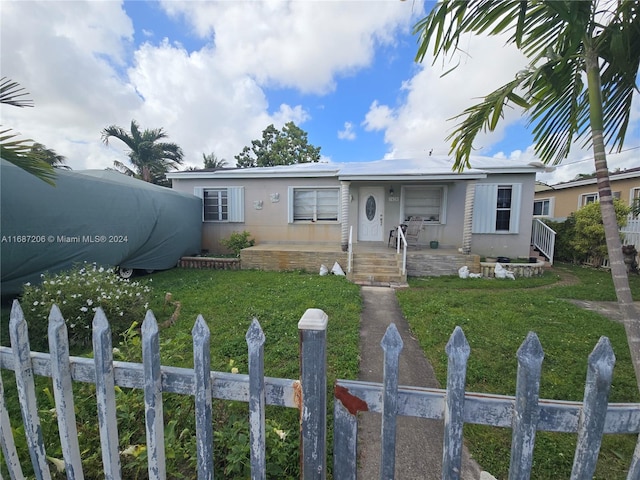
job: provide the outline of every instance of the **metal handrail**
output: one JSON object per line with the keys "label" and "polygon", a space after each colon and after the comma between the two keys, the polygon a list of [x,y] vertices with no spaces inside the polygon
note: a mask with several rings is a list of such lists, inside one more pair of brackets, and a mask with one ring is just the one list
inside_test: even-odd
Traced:
{"label": "metal handrail", "polygon": [[353,226],[350,226],[348,244],[348,262],[347,273],[351,273],[352,269],[353,247],[352,235],[353,231]]}
{"label": "metal handrail", "polygon": [[532,229],[532,238],[531,243],[536,248],[546,257],[551,265],[553,264],[553,259],[555,247],[555,240],[556,232],[538,218],[534,218]]}
{"label": "metal handrail", "polygon": [[397,254],[401,253],[400,252],[400,247],[402,243],[403,258],[402,269],[402,275],[406,275],[406,269],[407,247],[407,241],[403,231],[400,224],[397,228]]}

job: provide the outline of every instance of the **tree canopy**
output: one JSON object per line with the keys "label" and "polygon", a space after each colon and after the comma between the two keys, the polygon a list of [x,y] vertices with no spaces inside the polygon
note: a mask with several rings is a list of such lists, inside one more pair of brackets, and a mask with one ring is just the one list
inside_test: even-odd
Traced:
{"label": "tree canopy", "polygon": [[166,174],[169,170],[178,168],[183,162],[183,151],[177,144],[158,141],[168,137],[167,133],[162,128],[141,130],[137,122],[132,120],[129,132],[116,125],[109,126],[102,131],[102,140],[107,146],[111,137],[121,140],[130,150],[128,154],[133,170],[119,161],[114,161],[114,167],[121,172],[141,179],[147,182],[166,186],[170,185],[166,178]]}
{"label": "tree canopy", "polygon": [[203,158],[204,168],[211,169],[222,168],[228,164],[227,160],[222,158],[218,158],[213,152],[209,154],[202,154]]}
{"label": "tree canopy", "polygon": [[279,165],[288,165],[292,164],[318,162],[320,158],[320,148],[309,144],[307,138],[307,133],[298,127],[292,122],[287,122],[281,130],[276,129],[273,124],[266,127],[262,134],[262,138],[251,141],[251,147],[245,146],[241,153],[235,156],[237,166],[241,168],[274,166]]}
{"label": "tree canopy", "polygon": [[[52,164],[46,161],[50,156],[43,157],[43,151],[50,153],[55,157],[65,159],[49,149],[45,149],[41,144],[35,143],[31,139],[18,138],[18,134],[14,133],[11,128],[0,128],[0,157],[5,160],[32,174],[51,185],[55,185],[55,174]],[[1,77],[0,82],[0,103],[22,108],[27,107],[34,107],[31,99],[25,98],[28,94],[22,86],[6,77]]]}
{"label": "tree canopy", "polygon": [[600,205],[612,277],[631,352],[638,386],[640,390],[640,319],[633,303],[626,266],[623,257],[605,150],[621,151],[632,114],[631,105],[634,93],[638,91],[636,80],[640,63],[640,3],[626,0],[614,2],[558,0],[501,1],[491,0],[444,0],[436,5],[427,16],[416,25],[415,32],[420,34],[420,42],[416,59],[422,62],[431,46],[436,59],[458,50],[461,38],[467,34],[510,34],[510,39],[530,61],[528,67],[516,73],[513,80],[487,95],[478,103],[468,108],[459,116],[462,120],[449,138],[455,158],[454,168],[460,170],[470,166],[469,161],[475,138],[480,131],[493,130],[502,118],[504,106],[513,105],[520,106],[533,128],[535,152],[543,162],[556,164],[565,159],[576,141],[593,149]]}

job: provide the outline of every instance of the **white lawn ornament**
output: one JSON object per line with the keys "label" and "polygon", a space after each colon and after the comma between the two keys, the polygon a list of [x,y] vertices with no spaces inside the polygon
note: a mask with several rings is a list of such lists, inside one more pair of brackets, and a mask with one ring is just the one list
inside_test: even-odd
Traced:
{"label": "white lawn ornament", "polygon": [[464,279],[469,278],[469,270],[468,266],[463,266],[458,270],[459,278],[460,278]]}
{"label": "white lawn ornament", "polygon": [[482,273],[469,273],[469,278],[482,278]]}
{"label": "white lawn ornament", "polygon": [[495,277],[498,278],[504,279],[505,278],[509,278],[515,281],[515,277],[513,273],[507,270],[498,262],[496,262],[495,267]]}
{"label": "white lawn ornament", "polygon": [[328,275],[329,272],[327,267],[323,264],[322,264],[319,272],[320,276],[324,276]]}
{"label": "white lawn ornament", "polygon": [[332,268],[331,273],[335,274],[333,275],[338,275],[345,276],[345,274],[338,262],[335,262]]}

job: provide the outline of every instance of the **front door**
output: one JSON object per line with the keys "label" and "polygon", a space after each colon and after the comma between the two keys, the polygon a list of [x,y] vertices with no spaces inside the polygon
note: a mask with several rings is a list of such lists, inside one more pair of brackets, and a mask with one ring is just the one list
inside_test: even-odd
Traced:
{"label": "front door", "polygon": [[383,231],[384,217],[384,187],[366,187],[360,189],[359,193],[360,203],[359,208],[358,241],[383,241],[384,237]]}

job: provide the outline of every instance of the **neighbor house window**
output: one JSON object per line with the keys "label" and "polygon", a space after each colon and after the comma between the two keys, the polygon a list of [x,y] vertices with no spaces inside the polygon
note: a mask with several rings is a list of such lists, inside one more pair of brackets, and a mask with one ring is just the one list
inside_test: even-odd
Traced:
{"label": "neighbor house window", "polygon": [[598,193],[587,193],[589,194],[584,194],[580,196],[579,203],[579,208],[583,207],[589,204],[594,203],[599,201],[599,197]]}
{"label": "neighbor house window", "polygon": [[422,186],[418,187],[407,186],[402,188],[403,208],[403,217],[405,221],[413,217],[422,217],[426,222],[445,223],[445,218],[444,205],[446,205],[446,188],[441,186],[439,187],[426,187]]}
{"label": "neighbor house window", "polygon": [[519,224],[522,186],[519,184],[478,184],[475,189],[475,197],[473,219],[473,233],[519,233]]}
{"label": "neighbor house window", "polygon": [[[640,187],[636,188],[632,188],[630,192],[630,205],[635,212],[639,212],[640,210]],[[635,215],[634,214],[634,218],[640,218],[640,213],[639,213]]]}
{"label": "neighbor house window", "polygon": [[327,188],[317,187],[289,187],[289,223],[309,221],[314,222],[337,221],[339,214],[339,201],[340,189],[332,187]]}
{"label": "neighbor house window", "polygon": [[194,190],[194,195],[199,196],[203,202],[203,222],[244,222],[244,187],[196,187]]}
{"label": "neighbor house window", "polygon": [[533,216],[550,216],[550,199],[541,199],[539,200],[535,200],[534,203]]}

